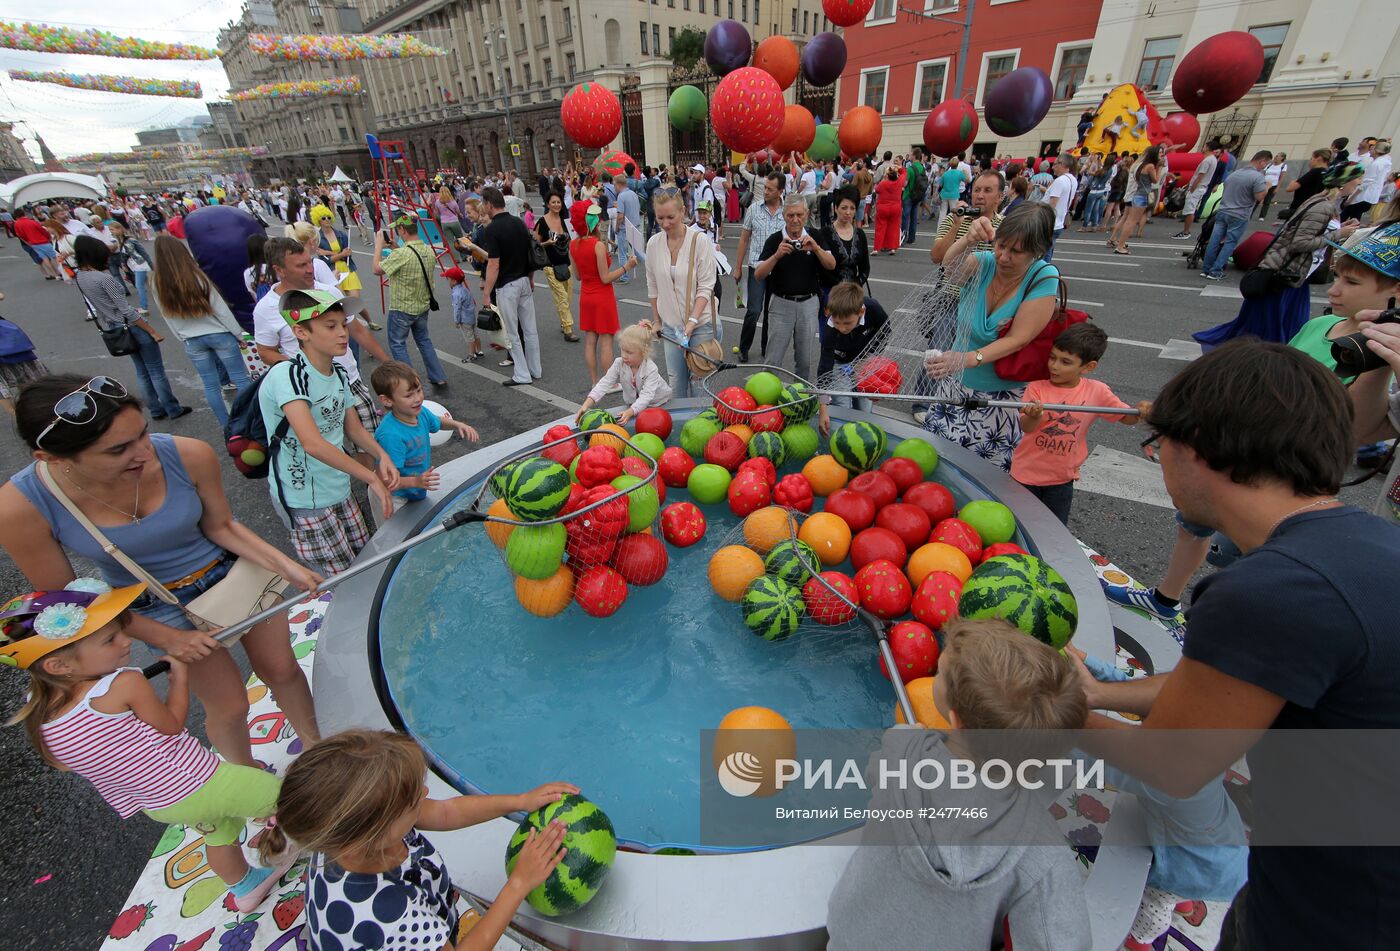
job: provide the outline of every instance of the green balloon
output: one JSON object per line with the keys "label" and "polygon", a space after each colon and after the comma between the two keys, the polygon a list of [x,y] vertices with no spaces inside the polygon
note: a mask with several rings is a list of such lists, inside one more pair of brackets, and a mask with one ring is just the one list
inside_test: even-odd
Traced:
{"label": "green balloon", "polygon": [[814,140],[807,150],[808,157],[818,161],[834,160],[840,155],[840,149],[836,127],[827,122],[817,126]]}
{"label": "green balloon", "polygon": [[705,95],[698,87],[691,85],[683,85],[672,93],[668,101],[668,115],[671,125],[676,129],[683,132],[691,132],[700,129],[707,121],[708,105]]}

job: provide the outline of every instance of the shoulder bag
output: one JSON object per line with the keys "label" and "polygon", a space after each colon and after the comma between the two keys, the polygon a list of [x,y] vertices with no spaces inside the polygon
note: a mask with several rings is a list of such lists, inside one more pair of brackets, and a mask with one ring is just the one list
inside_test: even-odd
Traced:
{"label": "shoulder bag", "polygon": [[278,602],[288,583],[279,575],[245,558],[237,557],[226,576],[188,604],[182,605],[177,596],[111,542],[67,495],[54,478],[46,463],[38,462],[36,469],[48,490],[103,549],[135,578],[146,583],[151,594],[162,601],[177,607],[198,630],[207,631],[229,626],[265,610]]}
{"label": "shoulder bag", "polygon": [[[1086,311],[1067,308],[1067,288],[1062,278],[1055,276],[1058,286],[1054,312],[1050,320],[1037,336],[1019,350],[996,360],[993,364],[996,374],[1003,379],[1024,382],[1048,379],[1048,360],[1055,338],[1069,326],[1089,320],[1090,316]],[[1027,282],[1027,290],[1022,292],[1017,308],[1024,302],[1027,291],[1039,283],[1040,279]],[[999,339],[1008,333],[1014,321],[1014,317],[998,330]]]}
{"label": "shoulder bag", "polygon": [[[723,347],[713,335],[709,340],[703,341],[692,349],[699,353],[686,351],[685,358],[691,376],[696,379],[703,379],[713,374],[719,367],[723,358]],[[698,287],[698,278],[695,272],[695,260],[699,237],[698,233],[692,238],[688,264],[686,285],[687,291],[686,306],[682,313],[688,313]],[[718,330],[715,299],[711,295],[710,302],[710,325]]]}
{"label": "shoulder bag", "polygon": [[414,256],[418,263],[429,295],[429,311],[438,311],[440,306],[433,292],[433,285],[421,257],[416,251],[409,247],[409,249]]}
{"label": "shoulder bag", "polygon": [[1326,195],[1315,195],[1297,209],[1268,244],[1260,258],[1260,263],[1245,273],[1240,282],[1240,290],[1243,297],[1248,300],[1262,299],[1301,285],[1307,275],[1276,268],[1263,266],[1262,262],[1266,260],[1271,250],[1282,242],[1285,246],[1296,235],[1305,212],[1320,201],[1327,201]]}
{"label": "shoulder bag", "polygon": [[124,317],[120,326],[103,327],[98,320],[97,312],[79,286],[79,291],[83,298],[87,311],[97,324],[99,333],[110,355],[115,356],[131,355],[139,352],[139,345],[131,331],[130,326]]}

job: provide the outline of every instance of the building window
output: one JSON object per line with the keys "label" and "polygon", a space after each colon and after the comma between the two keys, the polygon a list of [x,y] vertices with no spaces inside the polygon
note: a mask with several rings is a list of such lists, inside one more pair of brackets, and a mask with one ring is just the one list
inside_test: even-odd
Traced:
{"label": "building window", "polygon": [[809,11],[804,10],[802,13],[803,26],[802,24],[802,32],[807,34],[810,30]]}
{"label": "building window", "polygon": [[668,51],[673,49],[676,35],[676,27],[668,27]]}
{"label": "building window", "polygon": [[760,11],[760,0],[754,0],[754,23],[758,24],[761,18]]}
{"label": "building window", "polygon": [[1259,78],[1257,82],[1262,84],[1268,82],[1281,52],[1282,46],[1286,38],[1290,25],[1285,23],[1258,27],[1251,27],[1248,32],[1256,37],[1262,45],[1264,50],[1264,65]]}
{"label": "building window", "polygon": [[660,27],[656,24],[652,24],[652,47],[655,56],[661,56],[662,54],[660,35]]}
{"label": "building window", "polygon": [[983,96],[990,92],[998,80],[1016,68],[1016,53],[991,56],[987,61]]}
{"label": "building window", "polygon": [[791,33],[797,33],[797,22],[798,12],[795,7],[791,12]]}
{"label": "building window", "polygon": [[748,19],[748,0],[741,0],[741,22]]}
{"label": "building window", "polygon": [[[546,57],[542,61],[544,78],[546,83],[551,83],[553,78],[552,65],[552,58]],[[645,36],[643,42],[643,48],[645,52]]]}
{"label": "building window", "polygon": [[1053,96],[1057,100],[1072,99],[1084,80],[1091,51],[1091,46],[1063,49]]}
{"label": "building window", "polygon": [[508,66],[505,69],[505,84],[508,91],[514,89],[514,82],[512,70]]}
{"label": "building window", "polygon": [[343,117],[342,108],[340,105],[337,104],[333,106],[333,114],[336,119],[340,119]]}
{"label": "building window", "polygon": [[575,54],[571,52],[566,54],[566,61],[567,77],[571,82],[574,78],[576,73],[576,58]]}
{"label": "building window", "polygon": [[690,0],[683,0],[683,10],[689,11],[691,8]]}
{"label": "building window", "polygon": [[1165,38],[1153,39],[1146,42],[1136,84],[1145,91],[1165,88],[1172,68],[1180,40],[1179,36]]}
{"label": "building window", "polygon": [[924,63],[919,65],[919,89],[916,110],[921,112],[930,110],[942,101],[946,79],[947,67],[947,61],[932,63]]}
{"label": "building window", "polygon": [[472,92],[474,98],[480,96],[480,89],[478,80],[476,76],[471,76]]}
{"label": "building window", "polygon": [[540,42],[547,42],[549,37],[548,32],[548,18],[547,14],[540,14]]}
{"label": "building window", "polygon": [[885,96],[888,66],[861,72],[861,103],[883,113],[885,109]]}
{"label": "building window", "polygon": [[729,19],[733,19],[735,11],[734,0],[728,0],[728,13],[727,15]]}
{"label": "building window", "polygon": [[571,8],[565,7],[563,11],[564,16],[563,23],[563,35],[566,37],[571,37],[573,32],[572,19],[572,13]]}
{"label": "building window", "polygon": [[350,136],[348,130],[343,126],[338,128],[341,143],[350,141]]}
{"label": "building window", "polygon": [[640,48],[643,56],[649,55],[648,40],[648,25],[644,22],[640,22]]}
{"label": "building window", "polygon": [[675,0],[667,0],[667,3],[668,7],[673,8],[675,7]]}
{"label": "building window", "polygon": [[523,65],[524,75],[524,81],[527,87],[533,85],[532,68],[530,64],[527,63]]}
{"label": "building window", "polygon": [[868,21],[876,21],[893,20],[896,12],[897,0],[876,0],[867,18]]}

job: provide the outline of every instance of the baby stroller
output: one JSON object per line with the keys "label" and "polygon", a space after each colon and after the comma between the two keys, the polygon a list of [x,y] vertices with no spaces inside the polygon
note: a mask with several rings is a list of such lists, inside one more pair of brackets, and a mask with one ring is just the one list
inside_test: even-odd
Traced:
{"label": "baby stroller", "polygon": [[1186,267],[1191,270],[1199,270],[1209,247],[1214,225],[1215,212],[1223,187],[1218,185],[1201,202],[1201,215],[1197,221],[1200,226],[1198,239],[1192,247],[1183,253]]}

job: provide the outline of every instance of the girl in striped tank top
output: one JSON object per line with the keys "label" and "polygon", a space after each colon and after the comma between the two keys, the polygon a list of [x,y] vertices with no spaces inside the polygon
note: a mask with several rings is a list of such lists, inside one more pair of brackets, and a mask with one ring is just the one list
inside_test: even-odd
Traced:
{"label": "girl in striped tank top", "polygon": [[31,678],[29,700],[10,723],[23,723],[35,747],[48,763],[86,778],[123,819],[142,811],[158,822],[192,825],[204,832],[209,866],[228,884],[240,912],[250,912],[261,903],[296,858],[294,849],[269,866],[250,868],[238,843],[247,819],[274,813],[280,780],[260,770],[226,763],[184,729],[189,703],[187,665],[166,655],[170,668],[168,698],[161,700],[138,668],[128,666],[132,641],[125,633],[131,603],[145,591],[144,583],[113,590],[101,580],[81,577],[63,590],[33,593],[12,599],[0,609],[0,664],[26,669]]}

